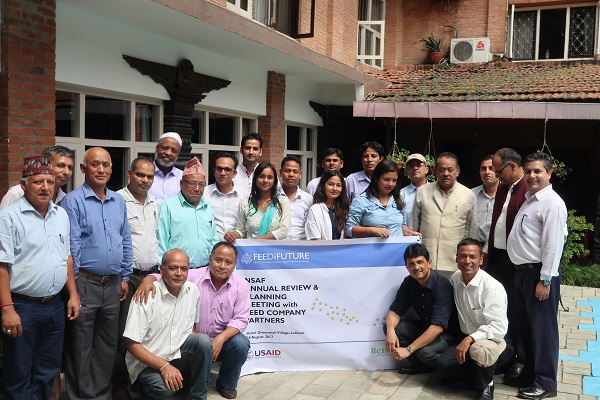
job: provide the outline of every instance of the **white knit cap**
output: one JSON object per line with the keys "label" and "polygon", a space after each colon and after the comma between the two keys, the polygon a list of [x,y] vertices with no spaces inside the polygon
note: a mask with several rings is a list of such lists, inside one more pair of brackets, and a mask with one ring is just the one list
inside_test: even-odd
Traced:
{"label": "white knit cap", "polygon": [[172,138],[176,140],[179,144],[180,148],[182,145],[182,140],[179,134],[175,132],[167,132],[163,134],[162,134],[159,139],[159,143],[163,138]]}

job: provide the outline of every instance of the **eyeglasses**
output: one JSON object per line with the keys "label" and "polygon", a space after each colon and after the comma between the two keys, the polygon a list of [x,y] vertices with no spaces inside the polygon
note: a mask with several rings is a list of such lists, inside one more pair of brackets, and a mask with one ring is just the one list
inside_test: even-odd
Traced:
{"label": "eyeglasses", "polygon": [[506,163],[500,170],[496,170],[495,173],[496,174],[498,175],[499,174],[511,163]]}
{"label": "eyeglasses", "polygon": [[186,183],[188,187],[194,188],[198,187],[203,188],[206,186],[206,183],[204,182],[188,181],[184,179],[181,180]]}
{"label": "eyeglasses", "polygon": [[219,173],[222,172],[230,173],[235,169],[228,167],[224,167],[216,166],[215,169],[215,171]]}

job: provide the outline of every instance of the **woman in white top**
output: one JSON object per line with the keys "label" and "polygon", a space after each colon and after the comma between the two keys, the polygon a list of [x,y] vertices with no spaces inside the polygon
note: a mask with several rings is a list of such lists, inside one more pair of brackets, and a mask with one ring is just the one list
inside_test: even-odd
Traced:
{"label": "woman in white top", "polygon": [[237,239],[245,238],[281,240],[287,236],[290,223],[290,204],[286,195],[277,195],[277,177],[275,168],[271,163],[263,162],[256,166],[252,182],[251,193],[247,201],[240,201],[236,230],[224,234],[224,239],[234,244]]}
{"label": "woman in white top", "polygon": [[340,239],[344,237],[343,233],[349,210],[349,202],[346,190],[345,180],[342,174],[338,171],[334,170],[324,172],[314,193],[313,203],[308,212],[305,229],[307,240],[325,240]]}

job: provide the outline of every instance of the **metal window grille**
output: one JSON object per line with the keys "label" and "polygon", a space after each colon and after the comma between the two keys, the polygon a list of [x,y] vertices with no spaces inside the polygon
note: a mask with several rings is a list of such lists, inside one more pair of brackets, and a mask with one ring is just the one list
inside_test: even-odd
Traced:
{"label": "metal window grille", "polygon": [[513,35],[513,59],[518,60],[530,60],[535,58],[536,36],[536,19],[537,11],[514,12]]}
{"label": "metal window grille", "polygon": [[594,53],[594,37],[596,21],[596,7],[582,7],[580,8],[572,8],[570,15],[569,49],[569,58],[593,57]]}

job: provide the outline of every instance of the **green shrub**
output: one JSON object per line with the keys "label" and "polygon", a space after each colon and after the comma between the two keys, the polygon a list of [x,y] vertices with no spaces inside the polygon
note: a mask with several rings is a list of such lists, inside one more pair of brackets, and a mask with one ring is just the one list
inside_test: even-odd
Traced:
{"label": "green shrub", "polygon": [[568,236],[565,245],[561,261],[561,265],[563,269],[563,283],[567,285],[594,287],[600,287],[600,265],[586,266],[580,266],[570,263],[574,257],[581,257],[589,255],[590,250],[586,249],[582,241],[587,231],[593,231],[593,225],[587,222],[584,216],[576,215],[576,210],[570,210],[567,217]]}

